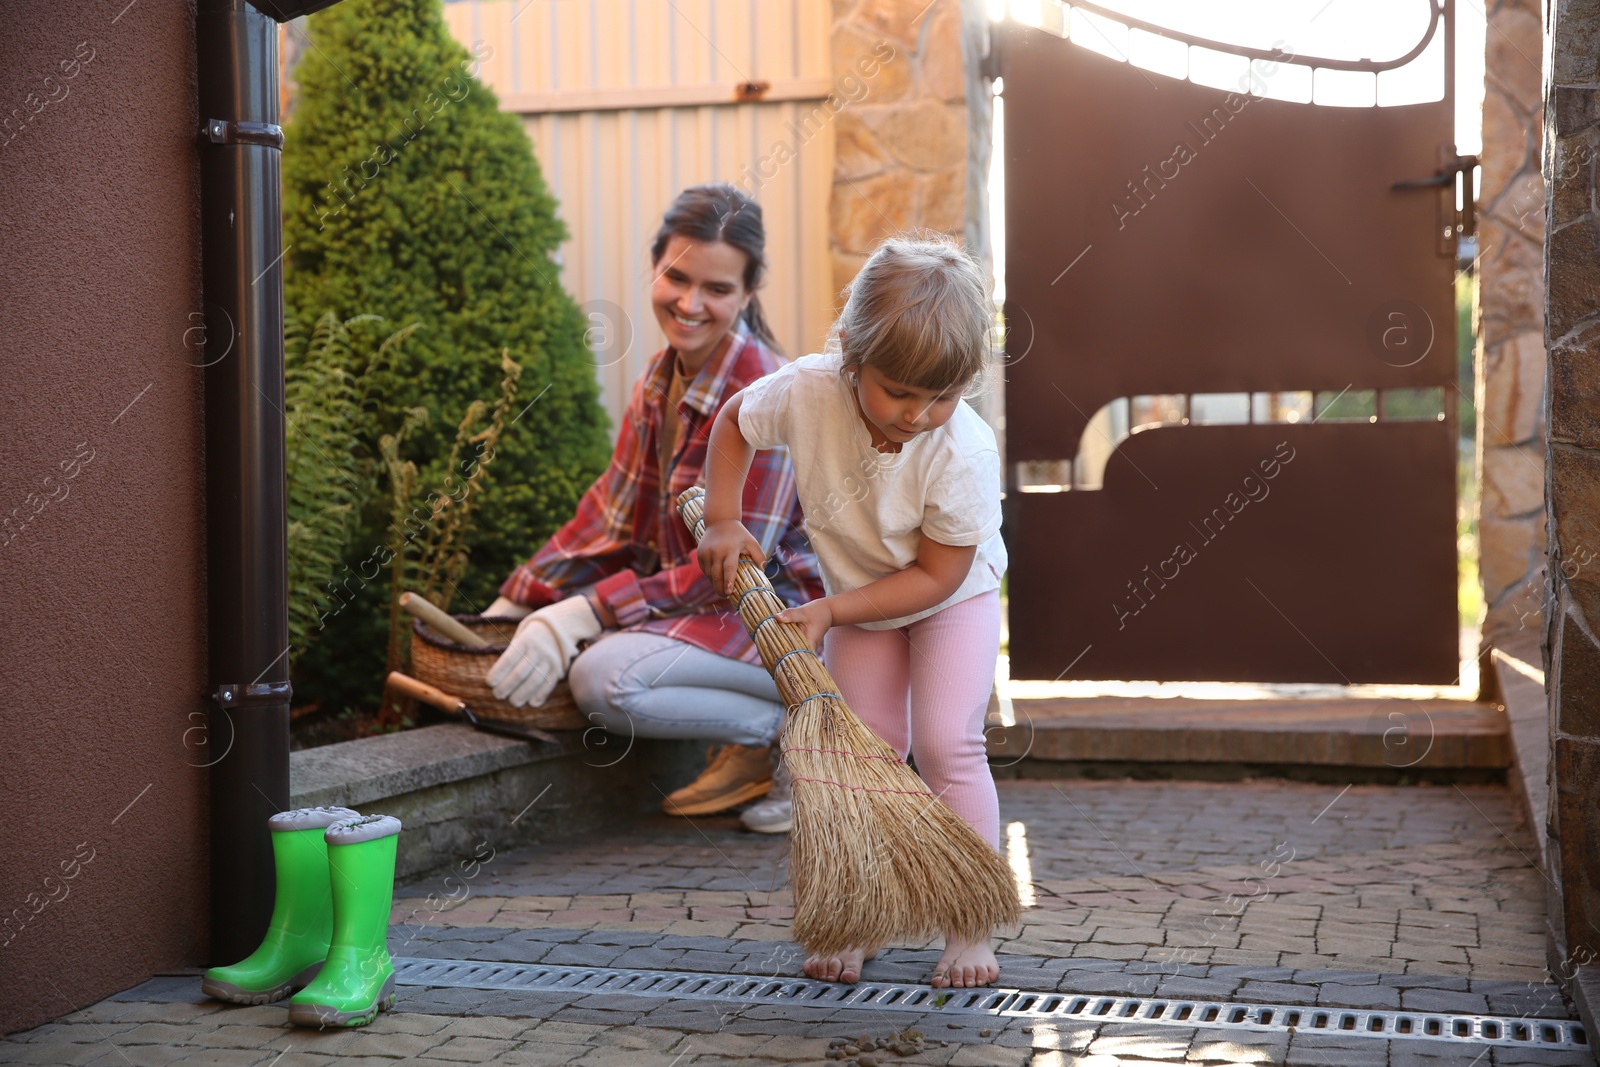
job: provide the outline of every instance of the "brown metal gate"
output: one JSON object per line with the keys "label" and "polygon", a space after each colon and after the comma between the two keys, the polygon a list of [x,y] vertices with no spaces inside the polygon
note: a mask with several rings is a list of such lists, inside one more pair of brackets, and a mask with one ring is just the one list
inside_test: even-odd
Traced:
{"label": "brown metal gate", "polygon": [[[1006,393],[1011,676],[1025,678],[1451,683],[1458,675],[1455,520],[1456,423],[1454,278],[1456,238],[1451,5],[1433,7],[1427,40],[1444,48],[1444,99],[1405,106],[1331,107],[1235,93],[1163,76],[1091,51],[1048,31],[1007,23],[996,35],[1005,106],[1008,367]],[[1402,63],[1333,62],[1233,49],[1235,54],[1333,69],[1379,71]]]}

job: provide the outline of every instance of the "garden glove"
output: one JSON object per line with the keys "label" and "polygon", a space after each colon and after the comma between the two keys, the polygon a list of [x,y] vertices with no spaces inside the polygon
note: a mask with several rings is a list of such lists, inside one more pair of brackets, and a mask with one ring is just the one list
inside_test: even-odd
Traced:
{"label": "garden glove", "polygon": [[491,669],[487,680],[496,697],[517,706],[541,705],[559,681],[564,678],[571,663],[578,653],[580,643],[598,637],[604,630],[585,596],[575,595],[536,611],[522,620],[511,643]]}
{"label": "garden glove", "polygon": [[483,617],[488,618],[522,619],[531,613],[534,609],[528,605],[522,604],[500,595],[483,613]]}

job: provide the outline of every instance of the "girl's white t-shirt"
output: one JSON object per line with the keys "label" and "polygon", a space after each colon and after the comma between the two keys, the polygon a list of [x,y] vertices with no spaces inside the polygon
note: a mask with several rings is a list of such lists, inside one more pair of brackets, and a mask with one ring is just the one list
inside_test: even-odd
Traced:
{"label": "girl's white t-shirt", "polygon": [[978,547],[970,572],[957,591],[940,604],[908,617],[859,624],[870,630],[900,627],[999,586],[1008,561],[1001,536],[1001,465],[993,431],[965,401],[959,401],[950,421],[905,443],[899,453],[878,453],[859,413],[838,352],[804,356],[743,389],[738,426],[753,448],[789,448],[807,529],[829,595],[856,589],[913,565],[924,532],[942,545]]}

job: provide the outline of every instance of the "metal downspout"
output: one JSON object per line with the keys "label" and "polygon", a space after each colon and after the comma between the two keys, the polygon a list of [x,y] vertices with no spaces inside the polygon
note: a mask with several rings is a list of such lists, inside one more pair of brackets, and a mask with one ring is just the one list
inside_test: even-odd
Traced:
{"label": "metal downspout", "polygon": [[266,929],[275,897],[274,866],[266,820],[289,805],[289,704],[282,253],[277,32],[274,22],[241,0],[200,0],[196,17],[205,337],[205,411],[209,684],[213,701],[210,717],[211,958],[214,963],[231,964],[255,950]]}

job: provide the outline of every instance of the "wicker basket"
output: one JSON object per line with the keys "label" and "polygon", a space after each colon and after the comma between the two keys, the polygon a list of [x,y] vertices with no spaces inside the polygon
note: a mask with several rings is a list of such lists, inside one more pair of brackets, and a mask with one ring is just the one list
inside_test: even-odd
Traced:
{"label": "wicker basket", "polygon": [[528,725],[549,730],[584,729],[592,725],[581,714],[565,681],[559,683],[544,703],[536,707],[516,707],[495,697],[485,678],[516,632],[518,621],[474,615],[454,615],[457,620],[492,643],[479,649],[462,645],[439,634],[420,619],[413,619],[412,676],[464,701],[476,716]]}

